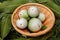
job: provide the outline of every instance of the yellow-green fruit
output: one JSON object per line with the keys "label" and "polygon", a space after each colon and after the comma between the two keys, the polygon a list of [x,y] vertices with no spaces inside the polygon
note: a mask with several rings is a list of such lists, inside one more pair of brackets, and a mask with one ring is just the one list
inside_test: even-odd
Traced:
{"label": "yellow-green fruit", "polygon": [[42,25],[41,21],[37,18],[32,18],[29,22],[28,29],[33,32],[39,31],[41,29]]}
{"label": "yellow-green fruit", "polygon": [[21,29],[23,29],[27,27],[27,20],[23,18],[19,19],[16,21],[16,26]]}
{"label": "yellow-green fruit", "polygon": [[28,13],[30,17],[37,17],[39,15],[39,11],[37,7],[35,6],[30,6],[29,10],[28,8]]}
{"label": "yellow-green fruit", "polygon": [[42,21],[46,20],[45,19],[45,14],[41,13],[40,13],[38,18]]}
{"label": "yellow-green fruit", "polygon": [[22,18],[28,19],[29,18],[27,10],[21,10],[19,13],[19,17]]}

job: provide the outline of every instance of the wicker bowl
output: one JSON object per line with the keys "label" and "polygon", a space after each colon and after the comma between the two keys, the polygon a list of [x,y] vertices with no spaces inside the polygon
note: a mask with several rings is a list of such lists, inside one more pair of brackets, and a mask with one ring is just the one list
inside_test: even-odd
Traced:
{"label": "wicker bowl", "polygon": [[[26,36],[35,37],[45,34],[51,30],[53,26],[55,21],[55,17],[52,11],[47,7],[41,4],[35,3],[29,3],[22,5],[17,8],[16,9],[13,13],[11,19],[12,24],[15,30],[21,34]],[[38,7],[40,12],[45,14],[46,18],[46,19],[43,23],[44,26],[45,24],[47,28],[45,30],[41,30],[37,32],[33,33],[30,33],[27,28],[22,30],[22,29],[17,28],[16,24],[16,20],[20,18],[19,17],[18,14],[20,10],[27,9],[31,6],[37,6]]]}

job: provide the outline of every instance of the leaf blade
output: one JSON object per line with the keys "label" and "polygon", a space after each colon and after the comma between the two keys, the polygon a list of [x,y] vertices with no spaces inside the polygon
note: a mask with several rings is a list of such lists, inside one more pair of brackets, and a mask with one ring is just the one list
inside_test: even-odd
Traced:
{"label": "leaf blade", "polygon": [[1,36],[3,40],[8,34],[11,28],[11,21],[10,17],[12,17],[10,15],[6,15],[2,18],[1,23]]}

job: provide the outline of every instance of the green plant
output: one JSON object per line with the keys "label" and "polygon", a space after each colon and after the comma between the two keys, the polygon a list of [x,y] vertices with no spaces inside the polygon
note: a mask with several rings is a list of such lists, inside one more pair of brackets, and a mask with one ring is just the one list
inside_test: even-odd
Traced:
{"label": "green plant", "polygon": [[[16,40],[14,39],[19,40],[60,40],[60,0],[0,0],[0,32],[1,36],[0,34],[0,40],[10,40],[8,39],[12,40]],[[11,19],[11,15],[15,9],[17,7],[23,4],[28,3],[30,2],[33,2],[40,3],[47,6],[48,7],[53,11],[56,16],[56,21],[54,26],[52,30],[48,33],[44,35],[34,38],[28,37],[24,38],[21,34],[17,33],[12,26],[10,21],[11,21],[10,17]],[[54,1],[55,1],[55,2],[54,3]]]}

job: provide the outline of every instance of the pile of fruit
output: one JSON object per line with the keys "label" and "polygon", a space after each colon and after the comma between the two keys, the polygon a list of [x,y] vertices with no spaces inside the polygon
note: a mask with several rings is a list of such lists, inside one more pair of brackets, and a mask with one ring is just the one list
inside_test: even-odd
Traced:
{"label": "pile of fruit", "polygon": [[45,14],[44,13],[40,13],[38,7],[36,6],[30,6],[27,11],[26,9],[19,11],[18,17],[19,16],[21,18],[16,21],[16,26],[21,29],[25,29],[27,26],[29,30],[33,32],[37,32],[38,31],[42,28],[43,24],[42,22],[46,21],[45,20]]}

